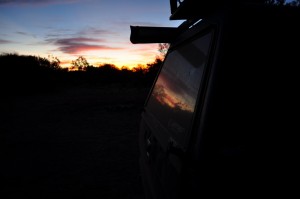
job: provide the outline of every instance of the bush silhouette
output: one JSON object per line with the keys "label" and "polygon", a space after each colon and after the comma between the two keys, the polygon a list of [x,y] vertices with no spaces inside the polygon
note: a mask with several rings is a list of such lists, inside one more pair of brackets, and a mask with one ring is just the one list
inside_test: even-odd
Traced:
{"label": "bush silhouette", "polygon": [[27,55],[9,54],[0,54],[0,68],[1,72],[0,77],[0,87],[3,92],[10,95],[29,94],[35,92],[39,92],[55,87],[55,83],[56,75],[55,73],[62,72],[63,70],[58,64],[57,62],[50,62],[48,59],[35,56]]}
{"label": "bush silhouette", "polygon": [[97,67],[91,66],[89,65],[84,67],[84,70],[72,71],[60,67],[59,60],[49,61],[48,59],[30,55],[6,54],[0,54],[0,87],[2,94],[11,96],[28,95],[47,92],[67,87],[78,86],[99,86],[116,85],[121,86],[150,87],[152,84],[163,61],[157,58],[153,63],[149,63],[146,67],[139,66],[130,70],[124,66],[121,70],[112,64],[104,64]]}

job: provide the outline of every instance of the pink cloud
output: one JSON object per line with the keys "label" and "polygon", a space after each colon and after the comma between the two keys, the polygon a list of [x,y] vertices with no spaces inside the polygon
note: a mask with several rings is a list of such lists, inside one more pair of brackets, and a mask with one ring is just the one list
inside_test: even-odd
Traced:
{"label": "pink cloud", "polygon": [[3,44],[12,43],[12,41],[1,39],[0,40],[0,44]]}
{"label": "pink cloud", "polygon": [[65,53],[70,54],[78,54],[86,51],[97,50],[118,50],[122,48],[117,48],[111,47],[104,45],[98,45],[94,43],[99,43],[104,42],[104,40],[98,39],[89,38],[79,37],[75,37],[73,38],[69,38],[53,40],[51,41],[56,45],[57,45],[59,50]]}

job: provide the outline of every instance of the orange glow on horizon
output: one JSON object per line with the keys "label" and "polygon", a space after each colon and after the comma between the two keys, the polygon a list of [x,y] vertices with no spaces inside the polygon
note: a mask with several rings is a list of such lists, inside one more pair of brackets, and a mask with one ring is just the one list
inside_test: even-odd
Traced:
{"label": "orange glow on horizon", "polygon": [[[100,67],[107,64],[115,66],[116,68],[121,70],[124,69],[131,70],[135,72],[139,70],[147,70],[149,68],[147,64],[149,63],[144,64],[135,63],[129,64],[124,64],[116,65],[112,63],[101,63],[97,62],[96,64],[91,64],[90,62],[90,66],[96,67]],[[61,60],[60,65],[63,68],[67,68],[69,70],[74,70],[72,69],[73,67],[71,61],[62,61]],[[150,63],[152,62],[148,62]],[[154,60],[153,61],[154,63]]]}
{"label": "orange glow on horizon", "polygon": [[86,51],[84,50],[80,51],[80,54],[62,54],[57,56],[61,61],[61,67],[66,68],[70,68],[72,65],[72,61],[76,60],[80,56],[84,57],[91,66],[98,67],[106,64],[110,64],[115,66],[120,69],[125,68],[132,70],[136,68],[146,68],[148,64],[154,63],[157,58],[160,57],[160,53],[156,44],[134,45],[130,43],[125,43],[123,48],[117,48],[101,50],[91,50]]}
{"label": "orange glow on horizon", "polygon": [[170,89],[168,85],[165,81],[163,77],[164,76],[160,76],[154,89],[153,95],[156,100],[162,105],[165,105],[171,108],[178,108],[185,111],[193,112],[193,105],[188,103],[187,99],[181,95],[176,93],[176,91],[172,91],[172,89]]}
{"label": "orange glow on horizon", "polygon": [[[152,58],[136,60],[124,61],[109,59],[100,60],[100,59],[96,57],[82,56],[86,59],[90,66],[97,67],[102,66],[107,64],[112,65],[119,69],[126,69],[135,71],[136,70],[142,69],[147,70],[148,68],[148,64],[150,64],[154,63],[157,58],[160,58],[161,60],[161,57],[157,56],[152,57]],[[71,68],[72,66],[72,61],[76,60],[79,57],[75,57],[73,58],[66,58],[62,60],[60,60],[60,66],[63,68]]]}
{"label": "orange glow on horizon", "polygon": [[[122,69],[136,70],[143,69],[147,69],[147,64],[153,64],[157,58],[161,58],[161,55],[156,44],[134,45],[126,42],[124,48],[119,48],[107,49],[103,50],[81,49],[81,51],[74,54],[70,54],[55,50],[35,49],[34,53],[26,50],[17,52],[15,53],[22,55],[30,55],[47,58],[50,62],[56,58],[60,61],[60,67],[68,69],[72,67],[72,61],[75,61],[78,57],[82,56],[86,59],[90,66],[98,67],[107,64],[113,65],[117,68]],[[47,53],[39,53],[42,51],[47,51]]]}

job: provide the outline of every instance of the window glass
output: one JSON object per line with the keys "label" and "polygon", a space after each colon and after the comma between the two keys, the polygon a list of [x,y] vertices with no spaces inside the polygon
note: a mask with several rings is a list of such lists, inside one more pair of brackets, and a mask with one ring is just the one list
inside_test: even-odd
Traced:
{"label": "window glass", "polygon": [[212,33],[209,33],[184,45],[169,53],[165,61],[161,72],[155,84],[151,95],[147,104],[147,110],[151,112],[172,135],[173,138],[178,142],[182,141],[187,133],[190,127],[194,111],[198,93],[204,69],[207,63],[208,56]]}

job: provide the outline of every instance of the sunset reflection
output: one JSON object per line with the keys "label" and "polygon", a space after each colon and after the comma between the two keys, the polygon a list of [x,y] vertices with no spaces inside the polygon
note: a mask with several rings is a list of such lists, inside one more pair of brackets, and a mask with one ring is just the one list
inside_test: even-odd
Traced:
{"label": "sunset reflection", "polygon": [[147,108],[152,114],[158,118],[160,122],[172,135],[178,142],[184,142],[184,137],[189,130],[192,120],[198,95],[208,56],[210,43],[212,34],[208,33],[186,45],[182,46],[168,54],[164,63],[163,67],[155,84],[151,95],[147,103]]}
{"label": "sunset reflection", "polygon": [[154,89],[153,94],[152,94],[159,103],[164,106],[169,106],[170,108],[179,109],[185,111],[193,112],[193,105],[195,104],[190,104],[187,99],[186,99],[179,95],[174,92],[169,88],[161,81],[160,82],[159,81]]}

